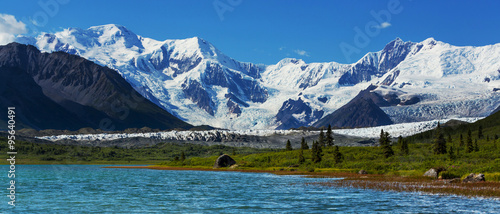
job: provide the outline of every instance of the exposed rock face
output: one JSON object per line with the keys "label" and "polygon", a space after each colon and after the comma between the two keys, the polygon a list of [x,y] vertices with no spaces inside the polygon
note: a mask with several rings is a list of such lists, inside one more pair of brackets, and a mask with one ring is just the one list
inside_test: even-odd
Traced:
{"label": "exposed rock face", "polygon": [[364,170],[361,170],[357,173],[360,174],[368,174],[368,172]]}
{"label": "exposed rock face", "polygon": [[338,81],[338,84],[345,86],[346,85],[355,85],[361,82],[366,81],[370,81],[373,75],[379,77],[383,75],[383,73],[378,71],[377,67],[378,65],[374,58],[367,57],[362,59],[360,63],[356,63],[351,69],[340,77]]}
{"label": "exposed rock face", "polygon": [[386,45],[384,49],[382,50],[380,59],[383,59],[379,63],[379,71],[388,71],[396,67],[400,63],[405,60],[407,56],[413,53],[414,54],[422,49],[423,44],[417,44],[410,42],[403,42],[399,37]]}
{"label": "exposed rock face", "polygon": [[[301,126],[306,126],[318,119],[322,117],[324,113],[322,110],[314,110],[306,103],[299,97],[298,101],[290,99],[284,102],[277,115],[276,116],[276,121],[282,124],[275,129],[282,129],[297,128]],[[294,117],[294,115],[302,115],[298,118]]]}
{"label": "exposed rock face", "polygon": [[199,82],[195,80],[191,81],[186,80],[181,86],[183,89],[183,91],[188,98],[192,101],[197,104],[198,107],[204,110],[208,113],[213,116],[214,114],[214,105],[215,105],[211,99],[207,91],[202,86]]}
{"label": "exposed rock face", "polygon": [[224,155],[219,156],[215,162],[213,168],[216,168],[229,167],[235,164],[237,162],[228,155],[226,154],[222,154]]}
{"label": "exposed rock face", "polygon": [[237,114],[235,115],[240,116],[241,114],[241,110],[238,104],[235,103],[230,100],[227,101],[227,106],[230,113]]}
{"label": "exposed rock face", "polygon": [[473,183],[486,181],[485,180],[484,174],[479,173],[479,174],[472,173],[470,174],[461,182],[466,183]]}

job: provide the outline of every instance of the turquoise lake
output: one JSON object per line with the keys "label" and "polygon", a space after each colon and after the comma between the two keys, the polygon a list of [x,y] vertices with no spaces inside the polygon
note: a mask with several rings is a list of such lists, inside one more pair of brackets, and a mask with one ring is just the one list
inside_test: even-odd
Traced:
{"label": "turquoise lake", "polygon": [[[500,213],[500,201],[491,199],[469,198],[453,196],[443,196],[415,193],[384,192],[372,190],[363,190],[352,188],[338,188],[309,184],[314,182],[335,181],[331,178],[306,178],[298,176],[281,176],[264,173],[221,172],[199,171],[179,171],[136,169],[114,169],[91,165],[17,165],[16,170],[16,208],[7,205],[8,197],[3,196],[0,213],[326,213],[331,212],[348,213]],[[8,194],[8,179],[6,175],[2,180],[4,195]],[[8,166],[2,166],[3,171],[8,171]]]}

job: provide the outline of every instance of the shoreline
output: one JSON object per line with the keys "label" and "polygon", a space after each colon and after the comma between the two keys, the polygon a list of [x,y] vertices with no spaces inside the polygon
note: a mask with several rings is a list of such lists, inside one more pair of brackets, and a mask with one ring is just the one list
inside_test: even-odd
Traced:
{"label": "shoreline", "polygon": [[193,167],[160,166],[156,165],[144,166],[132,166],[107,166],[102,168],[140,169],[163,170],[178,170],[201,171],[247,172],[248,173],[269,173],[277,175],[302,175],[307,177],[326,178],[345,178],[339,180],[324,182],[309,183],[312,185],[320,185],[330,187],[339,187],[365,189],[369,189],[383,191],[410,192],[416,192],[429,194],[462,196],[470,198],[475,197],[481,197],[491,199],[500,200],[500,182],[481,182],[475,183],[449,182],[452,180],[440,179],[434,179],[422,176],[418,177],[407,177],[390,175],[370,174],[361,174],[345,172],[317,172],[295,171],[277,171],[261,169],[240,169],[220,168],[216,169],[197,166]]}
{"label": "shoreline", "polygon": [[322,172],[315,172],[293,171],[277,171],[261,169],[242,169],[234,168],[236,169],[225,168],[221,168],[213,169],[215,168],[193,167],[188,167],[166,166],[153,165],[145,166],[132,166],[106,166],[101,168],[110,168],[133,169],[141,169],[164,170],[171,170],[176,171],[174,170],[189,171],[215,171],[232,172],[236,172],[259,173],[269,173],[279,175],[316,175]]}

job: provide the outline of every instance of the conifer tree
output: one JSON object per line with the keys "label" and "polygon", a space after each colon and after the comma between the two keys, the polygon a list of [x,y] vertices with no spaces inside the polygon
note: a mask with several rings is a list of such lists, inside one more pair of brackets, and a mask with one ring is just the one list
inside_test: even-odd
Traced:
{"label": "conifer tree", "polygon": [[453,150],[453,146],[450,146],[448,150],[449,159],[452,160],[456,159],[455,158],[455,154]]}
{"label": "conifer tree", "polygon": [[434,153],[437,154],[446,154],[446,142],[442,133],[441,132],[441,128],[439,122],[438,125],[435,131],[434,144]]}
{"label": "conifer tree", "polygon": [[[452,139],[451,134],[448,134],[447,143],[446,142],[447,146],[450,146],[448,147],[452,148],[454,144]],[[453,156],[455,156],[455,153],[453,153]]]}
{"label": "conifer tree", "polygon": [[460,143],[459,141],[459,145],[460,147],[464,146],[464,143],[462,134],[460,134],[459,139]]}
{"label": "conifer tree", "polygon": [[478,129],[478,139],[482,139],[484,137],[483,134],[483,129],[481,124]]}
{"label": "conifer tree", "polygon": [[303,155],[303,149],[300,149],[298,159],[299,164],[301,164],[305,162],[305,159]]}
{"label": "conifer tree", "polygon": [[403,139],[401,135],[398,137],[397,146],[399,146],[399,147],[402,153],[403,149]]}
{"label": "conifer tree", "polygon": [[401,152],[403,155],[407,155],[409,154],[409,150],[407,141],[402,138],[402,136],[399,136],[398,139],[398,144],[400,147]]}
{"label": "conifer tree", "polygon": [[474,145],[474,150],[475,152],[479,152],[478,140],[476,138]]}
{"label": "conifer tree", "polygon": [[466,143],[466,153],[470,153],[474,151],[474,146],[472,140],[471,134],[471,130],[469,129],[468,131]]}
{"label": "conifer tree", "polygon": [[291,145],[291,144],[290,140],[287,140],[286,145],[286,146],[285,150],[288,151],[292,151],[293,149]]}
{"label": "conifer tree", "polygon": [[306,150],[310,149],[308,148],[310,147],[306,144],[308,143],[306,142],[304,137],[302,137],[301,142],[301,149]]}
{"label": "conifer tree", "polygon": [[329,148],[330,147],[334,146],[334,141],[333,134],[332,130],[331,125],[328,125],[327,131],[326,134],[326,144]]}
{"label": "conifer tree", "polygon": [[184,161],[185,160],[185,156],[184,151],[181,152],[180,161]]}
{"label": "conifer tree", "polygon": [[312,151],[312,160],[314,163],[318,163],[321,162],[322,158],[322,149],[318,142],[313,142]]}
{"label": "conifer tree", "polygon": [[318,161],[316,162],[321,162],[322,160],[323,152],[322,148],[318,142],[317,144],[317,151],[316,151],[317,153],[317,157]]}
{"label": "conifer tree", "polygon": [[317,149],[316,141],[313,141],[311,149],[311,159],[314,163],[315,162],[317,158],[316,159]]}
{"label": "conifer tree", "polygon": [[382,149],[383,154],[385,158],[386,158],[390,157],[394,155],[394,151],[392,149],[390,140],[390,136],[388,132],[383,132],[385,131],[381,130],[380,138],[379,140],[380,146]]}
{"label": "conifer tree", "polygon": [[335,163],[338,164],[342,162],[343,158],[343,157],[342,153],[340,153],[338,145],[337,147],[336,145],[333,153]]}
{"label": "conifer tree", "polygon": [[324,129],[321,129],[318,140],[318,143],[320,147],[325,147],[325,136],[323,130]]}

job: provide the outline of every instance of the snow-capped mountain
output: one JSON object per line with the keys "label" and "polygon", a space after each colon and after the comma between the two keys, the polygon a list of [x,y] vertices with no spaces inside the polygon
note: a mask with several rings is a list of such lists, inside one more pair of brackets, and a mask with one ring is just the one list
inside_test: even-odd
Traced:
{"label": "snow-capped mountain", "polygon": [[371,85],[379,86],[372,91],[387,99],[391,105],[381,106],[394,122],[408,122],[455,117],[485,117],[500,104],[500,83],[500,44],[478,47],[457,47],[430,38],[420,42],[404,42],[399,38],[391,42],[381,51],[367,54],[354,64],[326,63],[306,63],[299,59],[284,59],[274,65],[260,65],[237,61],[225,55],[208,42],[196,37],[187,39],[159,41],[139,36],[122,26],[116,25],[104,25],[85,29],[71,28],[52,34],[41,34],[35,38],[19,37],[18,42],[31,44],[46,52],[62,51],[78,55],[114,69],[140,93],[148,99],[180,118],[194,125],[206,124],[217,127],[233,129],[253,129],[286,128],[310,125],[347,103],[361,91]]}

